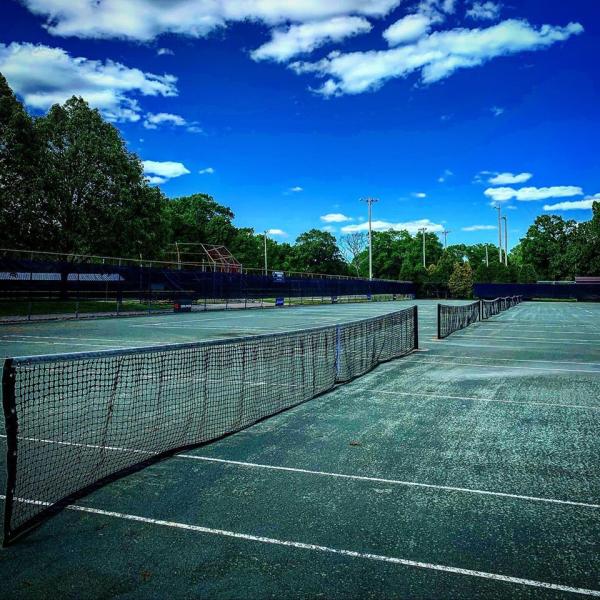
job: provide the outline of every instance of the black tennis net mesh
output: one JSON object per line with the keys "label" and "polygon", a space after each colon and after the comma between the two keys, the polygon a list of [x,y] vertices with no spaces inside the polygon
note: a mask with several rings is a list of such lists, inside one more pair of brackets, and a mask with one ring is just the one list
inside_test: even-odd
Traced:
{"label": "black tennis net mesh", "polygon": [[519,304],[522,302],[522,296],[512,296],[508,297],[503,297],[492,300],[481,300],[465,305],[446,305],[438,304],[438,338],[442,339],[454,332],[463,329],[480,320],[485,320]]}
{"label": "black tennis net mesh", "polygon": [[454,332],[467,327],[480,319],[480,303],[478,301],[465,305],[446,305],[438,304],[438,338],[442,339]]}
{"label": "black tennis net mesh", "polygon": [[99,485],[178,450],[214,440],[305,401],[365,373],[378,364],[411,353],[418,345],[417,308],[350,323],[294,332],[210,342],[102,352],[6,359],[3,375],[3,400],[7,434],[7,488],[5,508],[4,541],[5,545],[70,502]]}

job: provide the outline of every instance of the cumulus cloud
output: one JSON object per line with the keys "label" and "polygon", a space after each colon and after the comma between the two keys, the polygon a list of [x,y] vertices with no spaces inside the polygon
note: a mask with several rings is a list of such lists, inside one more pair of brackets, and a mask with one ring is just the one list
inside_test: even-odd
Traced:
{"label": "cumulus cloud", "polygon": [[174,53],[171,49],[165,48],[158,48],[157,53],[157,55],[161,56],[162,55],[174,55]]}
{"label": "cumulus cloud", "polygon": [[521,201],[533,201],[544,200],[550,198],[570,197],[584,194],[582,188],[578,186],[553,186],[549,187],[524,187],[517,189],[508,187],[488,188],[483,193],[495,202],[503,202],[514,199]]}
{"label": "cumulus cloud", "polygon": [[284,230],[276,228],[271,228],[273,229],[268,229],[266,233],[269,235],[277,236],[282,237],[287,237],[288,235]]}
{"label": "cumulus cloud", "polygon": [[353,219],[341,213],[330,213],[323,215],[319,218],[324,222],[331,223],[335,222],[335,223],[351,221]]}
{"label": "cumulus cloud", "polygon": [[298,193],[303,191],[303,188],[300,186],[295,186],[291,188],[290,187],[289,192],[295,193]]}
{"label": "cumulus cloud", "polygon": [[444,183],[447,179],[448,177],[453,176],[454,172],[448,169],[445,169],[442,175],[438,177],[437,181],[440,183]]}
{"label": "cumulus cloud", "polygon": [[462,231],[467,232],[486,231],[489,230],[493,230],[497,229],[497,226],[491,225],[474,225],[470,226],[464,227],[463,226]]}
{"label": "cumulus cloud", "polygon": [[212,167],[207,167],[198,171],[198,173],[202,175],[206,174],[210,175],[215,173],[215,169]]}
{"label": "cumulus cloud", "polygon": [[429,31],[431,27],[431,20],[427,15],[421,14],[410,14],[398,20],[385,30],[382,34],[389,46],[394,46],[415,41]]}
{"label": "cumulus cloud", "polygon": [[191,173],[182,163],[170,161],[158,161],[144,160],[143,163],[144,174],[148,175],[148,182],[157,184],[162,183],[170,179]]}
{"label": "cumulus cloud", "polygon": [[137,96],[156,96],[171,97],[177,95],[176,78],[171,75],[158,75],[141,71],[110,60],[101,61],[72,56],[63,49],[27,43],[13,43],[6,45],[0,43],[0,69],[13,89],[24,101],[27,106],[39,110],[46,110],[55,103],[63,103],[73,95],[82,97],[93,107],[99,109],[109,121],[139,121],[141,111]]}
{"label": "cumulus cloud", "polygon": [[556,210],[561,211],[580,210],[593,209],[593,202],[600,202],[600,193],[583,200],[573,201],[565,201],[549,205],[547,204],[543,206],[544,211],[552,211]]}
{"label": "cumulus cloud", "polygon": [[[422,219],[413,221],[396,223],[380,220],[372,221],[372,229],[376,231],[386,231],[390,230],[399,231],[405,230],[412,234],[418,233],[419,229],[426,228],[428,232],[440,232],[444,230],[443,225],[434,223],[427,219]],[[342,233],[351,233],[361,231],[368,231],[368,222],[358,224],[346,225],[341,228]]]}
{"label": "cumulus cloud", "polygon": [[273,60],[279,62],[285,62],[297,54],[309,52],[327,43],[340,41],[348,37],[370,31],[372,27],[368,20],[362,17],[340,16],[324,21],[312,22],[289,26],[285,29],[277,29],[272,32],[272,39],[255,50],[250,54],[254,60]]}
{"label": "cumulus cloud", "polygon": [[280,0],[181,0],[168,2],[152,0],[135,0],[135,10],[131,2],[86,0],[22,0],[23,4],[33,13],[46,18],[46,30],[53,35],[86,38],[123,38],[144,41],[148,41],[166,33],[178,34],[193,37],[201,37],[232,22],[259,21],[271,26],[289,22],[308,22],[355,14],[363,16],[382,17],[400,4],[401,0],[306,0],[300,1]]}
{"label": "cumulus cloud", "polygon": [[488,179],[488,182],[493,185],[511,185],[515,184],[524,183],[533,177],[533,174],[526,172],[515,174],[508,172],[503,172],[501,173],[497,173]]}
{"label": "cumulus cloud", "polygon": [[159,125],[166,123],[176,126],[182,126],[186,125],[185,119],[181,116],[169,113],[159,113],[155,114],[151,113],[147,113],[143,124],[145,128],[150,129],[157,129]]}
{"label": "cumulus cloud", "polygon": [[412,193],[412,196],[416,198],[426,198],[427,196],[427,194],[423,192],[416,192]]}
{"label": "cumulus cloud", "polygon": [[357,94],[376,89],[389,79],[403,77],[418,72],[423,83],[430,84],[448,77],[458,70],[479,66],[497,57],[510,55],[525,51],[539,50],[583,32],[583,27],[578,23],[571,23],[564,27],[544,25],[537,29],[525,21],[511,19],[487,28],[466,29],[462,28],[435,32],[424,36],[414,43],[387,50],[353,52],[349,53],[333,52],[323,59],[314,63],[295,62],[290,65],[298,74],[313,73],[326,80],[316,91],[326,97],[346,94]]}
{"label": "cumulus cloud", "polygon": [[477,20],[495,20],[500,14],[502,8],[500,4],[488,0],[483,2],[476,0],[466,12],[466,15],[471,18]]}

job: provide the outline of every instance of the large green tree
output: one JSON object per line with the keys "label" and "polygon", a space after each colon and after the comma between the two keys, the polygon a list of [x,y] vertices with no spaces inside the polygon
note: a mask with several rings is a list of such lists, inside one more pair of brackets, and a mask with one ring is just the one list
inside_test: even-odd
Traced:
{"label": "large green tree", "polygon": [[349,273],[347,264],[344,260],[338,247],[334,236],[328,232],[316,229],[312,229],[298,236],[292,252],[290,267],[294,270],[314,273],[337,274],[346,275]]}
{"label": "large green tree", "polygon": [[63,105],[54,105],[46,115],[36,120],[36,128],[42,147],[44,167],[43,174],[43,190],[45,217],[49,249],[59,252],[152,257],[159,256],[166,242],[165,199],[159,189],[150,187],[144,177],[141,163],[137,156],[128,151],[118,129],[104,121],[98,111],[90,108],[84,99],[73,97]]}
{"label": "large green tree", "polygon": [[521,248],[523,260],[532,265],[539,277],[545,280],[553,280],[572,279],[577,269],[569,252],[569,245],[573,241],[577,226],[576,222],[572,220],[565,220],[561,217],[556,215],[541,215],[535,219],[534,224],[530,226],[525,236],[521,241]]}
{"label": "large green tree", "polygon": [[51,224],[51,216],[48,212],[42,192],[42,175],[47,172],[47,167],[42,160],[42,147],[32,119],[17,99],[8,85],[5,78],[0,73],[0,229],[3,247],[37,249],[44,248],[47,241],[48,228]]}

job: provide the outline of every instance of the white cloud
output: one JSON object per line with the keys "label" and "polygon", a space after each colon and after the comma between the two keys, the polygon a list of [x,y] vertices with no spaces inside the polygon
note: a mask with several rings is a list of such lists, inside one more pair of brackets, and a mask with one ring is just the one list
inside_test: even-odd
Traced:
{"label": "white cloud", "polygon": [[[413,221],[396,223],[380,220],[372,221],[372,229],[376,231],[384,231],[391,230],[400,231],[405,230],[412,234],[417,233],[421,228],[425,227],[428,232],[440,232],[444,230],[443,225],[434,223],[427,219],[422,219]],[[343,226],[341,229],[342,233],[350,233],[360,231],[368,231],[368,222],[363,223]]]}
{"label": "white cloud", "polygon": [[447,179],[448,177],[453,176],[454,172],[448,169],[445,169],[443,173],[437,180],[440,183],[444,183]]}
{"label": "white cloud", "polygon": [[157,51],[157,55],[161,56],[162,55],[174,55],[174,53],[171,49],[165,48],[159,48]]}
{"label": "white cloud", "polygon": [[427,194],[423,192],[415,192],[411,194],[411,195],[416,198],[426,198],[427,196]]}
{"label": "white cloud", "polygon": [[505,111],[505,109],[501,107],[496,106],[492,106],[490,109],[490,110],[495,117],[501,116]]}
{"label": "white cloud", "polygon": [[132,0],[128,1],[108,0],[100,2],[96,0],[22,0],[23,4],[36,14],[46,18],[46,30],[53,35],[86,38],[123,38],[148,41],[164,33],[201,37],[232,22],[259,21],[272,26],[290,22],[304,22],[330,19],[334,17],[354,14],[381,18],[400,4],[401,0],[306,0],[300,1],[278,0],[173,0],[169,2],[152,0]]}
{"label": "white cloud", "polygon": [[165,161],[162,162],[158,161],[145,160],[143,163],[144,173],[150,175],[150,180],[154,177],[158,176],[159,178],[163,178],[163,182],[167,179],[178,177],[190,173],[190,172],[181,162]]}
{"label": "white cloud", "polygon": [[395,22],[382,33],[389,46],[394,46],[415,41],[430,30],[431,26],[431,19],[427,16],[423,14],[410,14]]}
{"label": "white cloud", "polygon": [[[523,172],[516,174],[509,172],[503,172],[501,173],[497,173],[488,179],[489,183],[493,185],[509,185],[522,183],[526,182],[533,177],[533,173]],[[480,172],[483,174],[490,174],[492,173],[486,172]]]}
{"label": "white cloud", "polygon": [[215,169],[211,167],[207,167],[198,171],[198,173],[202,175],[206,174],[211,175],[215,173]]}
{"label": "white cloud", "polygon": [[497,229],[497,226],[491,225],[474,225],[470,226],[464,227],[463,226],[462,231],[469,232],[471,232],[493,230]]}
{"label": "white cloud", "polygon": [[507,187],[489,188],[484,191],[484,194],[496,202],[503,202],[514,199],[521,201],[533,201],[542,200],[550,198],[570,197],[584,194],[580,186],[552,186],[550,187],[524,187],[517,189]]}
{"label": "white cloud", "polygon": [[339,16],[328,20],[292,25],[285,29],[277,29],[272,31],[272,39],[255,50],[250,54],[254,60],[273,60],[279,62],[285,62],[295,55],[311,51],[327,43],[340,41],[348,37],[367,32],[371,30],[372,26],[365,18],[349,16]]}
{"label": "white cloud", "polygon": [[176,78],[171,75],[158,75],[127,67],[111,60],[101,61],[71,56],[64,49],[26,43],[13,43],[6,45],[0,43],[0,71],[4,74],[13,90],[22,98],[27,106],[40,110],[46,110],[55,103],[63,103],[73,95],[82,97],[93,107],[99,109],[109,121],[139,121],[141,110],[136,96],[156,96],[171,97],[177,95]]}
{"label": "white cloud", "polygon": [[146,129],[157,129],[159,125],[166,123],[176,126],[186,126],[186,120],[181,116],[169,113],[147,113],[143,125]]}
{"label": "white cloud", "polygon": [[335,227],[331,225],[327,225],[327,226],[322,227],[322,231],[325,231],[330,233],[334,233],[336,232],[336,228]]}
{"label": "white cloud", "polygon": [[294,193],[298,193],[303,191],[303,188],[300,186],[295,186],[291,188],[290,187],[289,191]]}
{"label": "white cloud", "polygon": [[324,222],[331,223],[335,222],[337,223],[341,222],[345,222],[353,220],[352,218],[340,213],[330,213],[323,215],[319,218]]}
{"label": "white cloud", "polygon": [[544,205],[544,211],[551,211],[555,210],[562,211],[579,210],[592,209],[594,202],[600,202],[600,193],[592,197],[582,200],[574,201],[570,201],[560,202],[555,204],[549,205]]}
{"label": "white cloud", "polygon": [[168,180],[167,179],[162,177],[156,176],[149,176],[145,179],[147,179],[148,183],[152,184],[157,185],[164,183]]}
{"label": "white cloud", "polygon": [[266,234],[270,235],[282,237],[288,237],[288,235],[284,230],[276,228],[272,228],[274,229],[268,229]]}
{"label": "white cloud", "polygon": [[448,77],[459,69],[479,66],[494,58],[544,48],[582,32],[584,28],[578,23],[571,23],[564,27],[542,25],[538,30],[525,21],[511,19],[484,29],[457,29],[434,32],[421,38],[417,42],[388,50],[344,53],[332,52],[325,58],[314,63],[296,62],[289,65],[298,73],[314,73],[326,79],[317,92],[327,96],[347,94],[357,94],[376,89],[389,79],[407,76],[419,71],[422,83],[430,84]]}
{"label": "white cloud", "polygon": [[502,6],[499,4],[489,0],[483,2],[479,1],[475,1],[470,8],[466,11],[466,15],[471,18],[477,20],[494,20],[499,17]]}

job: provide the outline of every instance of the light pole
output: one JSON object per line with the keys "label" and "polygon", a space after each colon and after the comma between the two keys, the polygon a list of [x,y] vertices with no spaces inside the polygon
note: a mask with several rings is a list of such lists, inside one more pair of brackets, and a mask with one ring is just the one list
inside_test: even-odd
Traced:
{"label": "light pole", "polygon": [[507,252],[508,252],[507,245],[508,240],[507,225],[507,218],[506,216],[502,216],[502,220],[504,221],[504,263],[506,267],[508,265]]}
{"label": "light pole", "polygon": [[266,229],[264,232],[264,273],[266,277],[268,273],[268,267],[267,246],[267,236],[268,232]]}
{"label": "light pole", "polygon": [[444,236],[444,248],[448,247],[447,246],[447,235],[452,232],[449,230],[445,230],[445,228],[442,232],[442,233]]}
{"label": "light pole", "polygon": [[368,207],[368,232],[369,254],[369,280],[372,280],[373,276],[372,259],[372,204],[376,203],[378,200],[374,198],[366,198],[361,200],[367,203]]}
{"label": "light pole", "polygon": [[422,228],[418,231],[422,233],[422,249],[423,267],[426,268],[426,257],[425,238],[425,234],[427,230],[426,228]]}
{"label": "light pole", "polygon": [[499,258],[499,262],[502,263],[502,243],[501,220],[501,207],[498,203],[494,208],[496,208],[498,212],[498,240]]}
{"label": "light pole", "polygon": [[489,256],[488,249],[488,245],[486,242],[485,249],[485,253],[486,267],[489,267]]}

